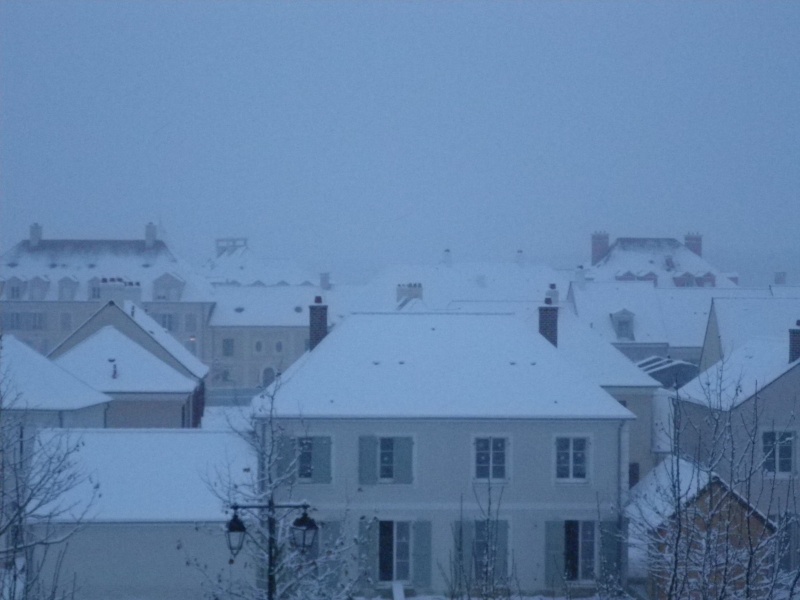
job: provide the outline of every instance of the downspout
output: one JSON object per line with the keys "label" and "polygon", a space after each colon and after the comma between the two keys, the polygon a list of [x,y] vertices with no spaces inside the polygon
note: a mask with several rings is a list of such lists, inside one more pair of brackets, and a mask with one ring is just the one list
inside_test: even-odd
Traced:
{"label": "downspout", "polygon": [[622,496],[623,492],[622,487],[623,468],[622,459],[622,433],[625,425],[625,421],[621,419],[618,429],[618,467],[617,490],[618,499],[617,506],[617,518],[618,534],[620,537],[617,547],[617,557],[619,573],[618,573],[620,585],[627,586],[627,578],[624,573],[623,552],[626,545],[623,543],[624,520],[622,508]]}

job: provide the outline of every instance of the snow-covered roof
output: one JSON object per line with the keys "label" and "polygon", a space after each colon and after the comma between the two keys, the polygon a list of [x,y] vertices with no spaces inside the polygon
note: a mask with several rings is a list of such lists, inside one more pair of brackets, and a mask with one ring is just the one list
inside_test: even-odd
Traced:
{"label": "snow-covered roof", "polygon": [[179,280],[185,282],[181,297],[181,301],[206,301],[210,292],[210,287],[202,276],[194,272],[193,268],[174,254],[163,240],[156,239],[149,245],[144,239],[137,240],[42,239],[32,246],[30,239],[21,241],[3,255],[0,259],[5,278],[18,277],[24,280],[30,280],[38,276],[51,282],[42,300],[59,300],[59,281],[66,277],[78,282],[77,299],[89,300],[89,282],[94,279],[106,280],[111,285],[129,286],[133,288],[141,288],[141,301],[153,301],[153,281],[166,274],[171,274]]}
{"label": "snow-covered roof", "polygon": [[[82,442],[76,457],[89,480],[63,494],[58,501],[61,506],[84,506],[86,498],[92,497],[92,486],[98,484],[97,495],[84,522],[187,522],[227,520],[224,499],[230,497],[225,481],[252,483],[256,472],[255,456],[245,440],[236,433],[216,431],[159,429],[155,430],[101,429],[97,430],[73,430],[68,433]],[[44,431],[42,436],[62,435],[62,432]],[[64,515],[60,520],[69,521],[70,515]]]}
{"label": "snow-covered roof", "polygon": [[3,334],[0,348],[0,372],[2,376],[2,399],[5,408],[33,410],[75,410],[111,401],[110,397],[96,390],[11,335]]}
{"label": "snow-covered roof", "polygon": [[794,326],[800,317],[800,295],[793,298],[781,297],[741,298],[714,298],[714,313],[718,330],[720,348],[724,356],[754,337],[781,337],[788,340],[788,330]]}
{"label": "snow-covered roof", "polygon": [[56,364],[70,372],[96,389],[109,393],[191,393],[197,386],[197,382],[183,375],[127,337],[111,326],[105,326],[66,352],[55,360]]}
{"label": "snow-covered roof", "polygon": [[291,286],[254,287],[232,286],[220,286],[214,289],[215,308],[210,320],[210,326],[272,326],[309,327],[309,315],[308,306],[313,303],[316,296],[325,296],[327,301],[328,292],[312,286]]}
{"label": "snow-covered roof", "polygon": [[[577,317],[568,307],[562,305],[559,310],[558,319],[558,351],[598,385],[606,387],[659,387],[660,384],[634,365],[628,358]],[[451,309],[461,312],[478,312],[515,313],[521,320],[524,328],[529,332],[538,333],[538,310],[539,302],[455,302],[450,305]]]}
{"label": "snow-covered roof", "polygon": [[680,389],[679,398],[713,408],[724,410],[732,409],[754,395],[756,390],[768,385],[788,371],[800,365],[800,359],[790,363],[789,359],[788,331],[785,337],[766,337],[754,338],[734,350],[723,360],[709,368]]}
{"label": "snow-covered roof", "polygon": [[455,262],[451,264],[442,263],[433,265],[399,265],[387,269],[366,285],[360,297],[354,301],[352,311],[395,310],[404,302],[398,295],[398,286],[421,284],[421,302],[415,302],[415,309],[425,311],[445,310],[452,301],[537,301],[542,299],[552,282],[566,295],[569,283],[569,275],[546,266],[529,264],[523,261],[513,262]]}
{"label": "snow-covered roof", "polygon": [[645,475],[629,492],[629,500],[625,509],[625,514],[638,529],[649,529],[657,527],[675,514],[677,508],[693,501],[711,480],[713,475],[707,470],[700,469],[694,463],[671,456],[666,458]]}
{"label": "snow-covered roof", "polygon": [[130,301],[124,301],[122,308],[123,312],[135,322],[166,351],[197,378],[201,379],[207,375],[209,368],[186,348],[174,337],[143,310]]}
{"label": "snow-covered roof", "polygon": [[[370,418],[482,418],[627,419],[633,415],[562,355],[537,332],[527,330],[516,315],[393,312],[352,315],[327,336],[314,350],[303,355],[270,389],[276,391],[277,408],[281,416]],[[254,407],[259,408],[265,400],[259,395],[254,400]]]}
{"label": "snow-covered roof", "polygon": [[319,278],[301,267],[293,261],[289,260],[259,257],[246,243],[234,244],[223,247],[218,244],[216,257],[207,261],[204,266],[207,278],[215,285],[269,286],[280,285],[313,285],[319,282]]}
{"label": "snow-covered roof", "polygon": [[[624,343],[630,341],[637,343],[666,343],[674,347],[702,347],[711,303],[714,298],[729,297],[767,297],[771,294],[769,288],[657,288],[648,282],[615,282],[587,282],[582,285],[574,284],[570,291],[576,311],[580,318],[611,343]],[[611,315],[623,310],[633,312],[633,340],[618,339],[611,317]]]}
{"label": "snow-covered roof", "polygon": [[610,247],[606,256],[590,269],[587,276],[597,281],[613,281],[620,277],[631,276],[637,277],[656,276],[658,287],[675,287],[674,277],[679,277],[687,273],[695,277],[702,277],[709,273],[715,277],[715,287],[736,287],[735,283],[729,279],[718,269],[674,238],[630,238],[618,238]]}

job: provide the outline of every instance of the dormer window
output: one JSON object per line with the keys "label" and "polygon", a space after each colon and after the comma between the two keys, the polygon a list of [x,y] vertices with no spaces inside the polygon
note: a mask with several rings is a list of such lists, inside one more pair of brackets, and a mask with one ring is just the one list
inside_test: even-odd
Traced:
{"label": "dormer window", "polygon": [[88,284],[89,294],[89,300],[101,300],[101,282],[99,278],[96,277],[89,280]]}
{"label": "dormer window", "polygon": [[10,300],[22,300],[27,288],[27,282],[17,277],[12,277],[7,283],[6,287],[7,289],[7,298]]}
{"label": "dormer window", "polygon": [[621,341],[634,341],[634,313],[625,309],[619,311],[610,315],[617,339]]}
{"label": "dormer window", "polygon": [[40,301],[45,300],[50,283],[48,279],[37,276],[30,281],[30,300],[35,301]]}
{"label": "dormer window", "polygon": [[59,284],[58,297],[60,301],[74,301],[78,283],[74,278],[68,277],[64,277],[59,280]]}
{"label": "dormer window", "polygon": [[181,300],[182,293],[186,283],[181,279],[174,275],[169,273],[165,273],[153,281],[153,299],[156,301],[165,301],[176,302]]}

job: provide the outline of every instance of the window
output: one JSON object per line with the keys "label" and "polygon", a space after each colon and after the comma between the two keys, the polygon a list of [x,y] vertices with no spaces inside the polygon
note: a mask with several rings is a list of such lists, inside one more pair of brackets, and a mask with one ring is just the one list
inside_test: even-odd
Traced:
{"label": "window", "polygon": [[331,436],[305,436],[295,438],[283,435],[278,441],[277,458],[277,472],[278,476],[304,483],[331,483],[332,479],[331,466]]}
{"label": "window", "polygon": [[361,436],[359,440],[359,484],[391,483],[400,484],[409,484],[413,482],[413,437],[389,437]]}
{"label": "window", "polygon": [[406,521],[378,521],[378,569],[379,581],[409,581],[411,577],[411,548],[410,523]]}
{"label": "window", "polygon": [[640,478],[640,466],[638,462],[629,463],[629,487],[633,487],[639,482]]}
{"label": "window", "polygon": [[506,468],[506,451],[507,441],[505,438],[485,437],[475,439],[475,479],[505,479],[507,475]]}
{"label": "window", "polygon": [[224,338],[222,341],[222,352],[223,356],[228,357],[234,356],[234,338]]}
{"label": "window", "polygon": [[592,580],[595,576],[595,521],[564,521],[564,528],[564,562],[566,579],[570,581],[583,580]]}
{"label": "window", "polygon": [[168,331],[175,331],[175,321],[176,323],[175,315],[170,313],[155,313],[151,315],[162,327]]}
{"label": "window", "polygon": [[254,345],[254,349],[255,353],[261,353],[263,349],[263,345],[262,341],[258,340],[260,341],[256,341]]}
{"label": "window", "polygon": [[585,480],[587,476],[587,448],[588,442],[587,438],[579,437],[560,437],[556,439],[556,478],[560,480]]}
{"label": "window", "polygon": [[394,477],[394,438],[388,437],[390,438],[380,438],[379,443],[379,480],[392,480]]}
{"label": "window", "polygon": [[101,289],[99,285],[100,284],[93,284],[90,289],[90,299],[94,300],[95,299],[100,299],[101,295]]}
{"label": "window", "polygon": [[24,330],[28,331],[37,330],[42,330],[46,329],[46,321],[44,313],[36,312],[23,312],[19,313],[13,312],[12,313],[2,312],[2,325],[4,330]]}
{"label": "window", "polygon": [[16,300],[21,299],[22,293],[21,286],[15,285],[9,288],[9,299]]}
{"label": "window", "polygon": [[297,468],[298,478],[308,480],[312,479],[313,473],[313,438],[307,437],[303,437],[297,439],[298,455],[298,461]]}
{"label": "window", "polygon": [[197,329],[197,315],[191,313],[185,315],[185,332],[195,332]]}
{"label": "window", "polygon": [[792,472],[793,468],[793,432],[764,432],[762,437],[764,456],[764,468],[768,473],[779,474],[787,474]]}
{"label": "window", "polygon": [[281,341],[277,341],[275,345],[275,350],[277,353],[281,353],[283,350],[283,344]]}
{"label": "window", "polygon": [[503,583],[507,575],[508,521],[488,519],[474,522],[474,539],[473,543],[474,571],[478,582],[493,581],[499,583]]}

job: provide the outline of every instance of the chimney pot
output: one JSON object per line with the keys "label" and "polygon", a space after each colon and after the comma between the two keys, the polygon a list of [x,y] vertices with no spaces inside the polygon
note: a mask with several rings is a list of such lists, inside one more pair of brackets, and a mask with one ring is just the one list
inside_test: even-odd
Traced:
{"label": "chimney pot", "polygon": [[326,336],[328,332],[328,306],[322,303],[322,296],[315,296],[314,303],[309,308],[309,350],[313,350]]}
{"label": "chimney pot", "polygon": [[557,347],[558,339],[558,307],[551,304],[551,298],[545,298],[545,306],[539,306],[539,333],[554,346]]}
{"label": "chimney pot", "polygon": [[30,228],[30,235],[29,244],[32,249],[38,247],[42,239],[43,227],[38,223],[33,223]]}
{"label": "chimney pot", "polygon": [[591,243],[591,264],[593,266],[600,262],[608,253],[610,247],[609,234],[605,232],[596,232],[592,234]]}
{"label": "chimney pot", "polygon": [[150,222],[146,225],[145,232],[145,248],[150,249],[154,247],[157,237],[157,230],[156,225]]}

